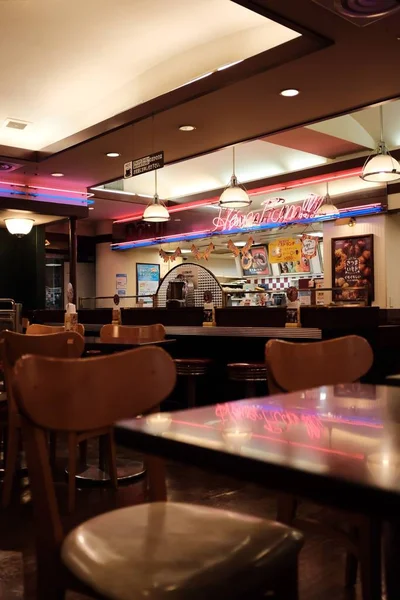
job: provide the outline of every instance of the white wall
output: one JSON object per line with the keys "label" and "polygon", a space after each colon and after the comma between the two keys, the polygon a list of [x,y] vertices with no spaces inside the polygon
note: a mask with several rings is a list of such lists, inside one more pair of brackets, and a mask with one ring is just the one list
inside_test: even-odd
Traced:
{"label": "white wall", "polygon": [[[78,297],[91,297],[95,296],[96,290],[96,281],[95,267],[94,263],[77,263],[77,291]],[[64,262],[64,307],[67,303],[67,288],[69,281],[69,262]]]}
{"label": "white wall", "polygon": [[[165,276],[169,269],[176,265],[181,263],[180,257],[173,262],[165,262],[159,256],[159,248],[155,246],[153,247],[141,248],[123,251],[111,251],[109,243],[97,244],[96,251],[96,296],[113,296],[116,292],[116,273],[127,274],[127,296],[136,295],[136,263],[147,263],[160,264],[160,274],[161,278]],[[112,301],[97,302],[97,307],[106,306],[112,306]],[[132,300],[129,305],[134,305]]]}
{"label": "white wall", "polygon": [[331,240],[336,237],[371,234],[374,234],[374,261],[375,283],[375,298],[373,305],[383,308],[387,307],[387,289],[386,266],[386,244],[385,239],[387,227],[387,220],[393,218],[386,215],[379,215],[362,218],[357,217],[355,225],[352,227],[345,225],[336,226],[332,220],[323,224],[324,266],[324,275],[325,287],[331,287],[332,283],[331,272]]}
{"label": "white wall", "polygon": [[230,257],[224,257],[213,254],[211,254],[208,261],[204,260],[197,260],[193,259],[189,254],[188,261],[192,263],[198,264],[208,269],[217,277],[241,277],[242,275],[241,269],[237,266],[237,262],[232,254]]}

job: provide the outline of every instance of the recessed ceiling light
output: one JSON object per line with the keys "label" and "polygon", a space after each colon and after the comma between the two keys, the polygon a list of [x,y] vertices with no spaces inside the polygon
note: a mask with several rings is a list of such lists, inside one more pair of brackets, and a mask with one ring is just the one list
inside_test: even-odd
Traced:
{"label": "recessed ceiling light", "polygon": [[196,129],[196,127],[192,125],[183,125],[179,127],[179,130],[182,131],[186,132],[190,132]]}
{"label": "recessed ceiling light", "polygon": [[110,152],[106,153],[106,156],[112,158],[116,158],[120,156],[121,154],[117,152]]}
{"label": "recessed ceiling light", "polygon": [[280,96],[281,95],[285,97],[292,97],[296,96],[301,92],[297,89],[293,88],[288,88],[290,89],[285,89],[280,92]]}
{"label": "recessed ceiling light", "polygon": [[63,177],[64,175],[64,173],[57,172],[50,174],[54,177]]}
{"label": "recessed ceiling light", "polygon": [[90,210],[94,210],[94,207],[93,206],[89,206],[88,209]]}

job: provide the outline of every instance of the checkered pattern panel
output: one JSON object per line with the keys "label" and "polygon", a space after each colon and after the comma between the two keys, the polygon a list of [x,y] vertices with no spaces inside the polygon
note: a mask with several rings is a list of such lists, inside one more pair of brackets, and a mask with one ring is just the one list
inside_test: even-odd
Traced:
{"label": "checkered pattern panel", "polygon": [[279,277],[275,278],[260,278],[252,280],[252,283],[259,284],[267,284],[269,288],[274,290],[285,289],[293,285],[292,278],[288,277]]}
{"label": "checkered pattern panel", "polygon": [[211,291],[213,298],[214,307],[222,307],[222,289],[219,283],[213,275],[200,265],[196,265],[191,263],[185,263],[182,265],[178,265],[169,271],[162,282],[158,291],[158,307],[166,307],[166,299],[168,284],[171,280],[174,280],[182,268],[191,267],[197,269],[198,276],[197,289],[194,290],[194,299],[188,296],[187,301],[187,306],[203,307],[204,303],[204,291]]}

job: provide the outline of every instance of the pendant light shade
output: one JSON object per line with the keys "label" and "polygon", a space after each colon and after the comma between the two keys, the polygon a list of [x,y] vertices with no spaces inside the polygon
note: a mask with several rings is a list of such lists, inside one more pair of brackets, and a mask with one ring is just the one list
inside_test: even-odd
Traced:
{"label": "pendant light shade", "polygon": [[4,220],[7,229],[12,235],[16,235],[18,237],[22,237],[30,233],[34,224],[34,220],[25,218],[8,218]]}
{"label": "pendant light shade", "polygon": [[396,159],[392,157],[388,150],[384,141],[383,122],[383,107],[380,105],[380,115],[381,137],[376,153],[368,157],[364,165],[362,173],[360,177],[365,181],[379,183],[386,183],[393,182],[400,179],[400,164]]}
{"label": "pendant light shade", "polygon": [[157,193],[157,171],[155,171],[155,193],[151,203],[147,207],[144,212],[142,219],[147,222],[154,222],[158,223],[170,221],[170,216],[168,210],[165,205],[159,197]]}
{"label": "pendant light shade", "polygon": [[239,183],[237,178],[235,174],[235,149],[233,146],[233,173],[230,182],[229,186],[225,189],[221,196],[219,201],[219,205],[224,208],[244,208],[250,206],[251,202],[252,202],[247,193],[244,187]]}
{"label": "pendant light shade", "polygon": [[326,219],[330,219],[339,218],[340,214],[339,210],[332,202],[331,198],[329,194],[329,182],[327,182],[326,195],[323,203],[320,207],[317,212],[317,216],[321,217],[325,217]]}

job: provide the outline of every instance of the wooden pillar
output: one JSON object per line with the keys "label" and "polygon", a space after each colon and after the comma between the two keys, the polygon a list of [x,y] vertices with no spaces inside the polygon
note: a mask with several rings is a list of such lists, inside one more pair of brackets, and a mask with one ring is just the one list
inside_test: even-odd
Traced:
{"label": "wooden pillar", "polygon": [[69,261],[70,271],[69,282],[73,285],[74,297],[72,301],[75,305],[77,302],[77,241],[77,217],[69,217]]}

